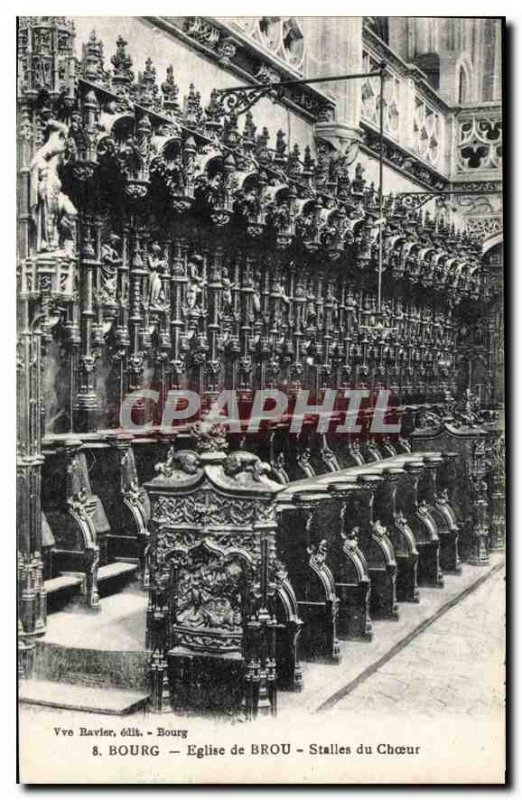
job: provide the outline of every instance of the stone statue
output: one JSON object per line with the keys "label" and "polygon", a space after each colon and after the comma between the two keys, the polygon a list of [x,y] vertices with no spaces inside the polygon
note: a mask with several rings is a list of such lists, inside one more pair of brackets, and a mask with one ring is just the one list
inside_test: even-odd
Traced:
{"label": "stone statue", "polygon": [[101,249],[101,295],[100,299],[102,303],[113,305],[116,303],[117,283],[117,266],[122,262],[117,248],[120,243],[120,238],[117,234],[111,233],[107,241],[102,244]]}
{"label": "stone statue", "polygon": [[276,297],[282,301],[287,308],[290,303],[290,301],[279,279],[276,277],[273,282],[272,291],[273,296]]}
{"label": "stone statue", "polygon": [[225,267],[222,272],[222,307],[223,313],[228,314],[232,313],[232,291],[233,285],[230,279],[228,269]]}
{"label": "stone statue", "polygon": [[36,229],[36,252],[52,252],[73,247],[75,243],[75,228],[77,212],[69,197],[62,192],[62,184],[57,170],[63,161],[67,138],[67,126],[51,119],[48,123],[49,135],[47,141],[36,153],[31,164],[30,173],[30,202],[31,216]]}
{"label": "stone statue", "polygon": [[167,265],[166,260],[161,254],[162,253],[161,246],[155,241],[151,246],[147,261],[149,272],[149,306],[152,308],[162,308],[165,303],[165,299],[162,281],[160,276],[165,270]]}
{"label": "stone statue", "polygon": [[[254,316],[261,312],[261,299],[260,292],[258,287],[259,277],[258,275],[254,276],[251,266],[246,268],[243,277],[243,288],[249,290],[250,290],[251,306]],[[257,281],[256,283],[255,277]]]}
{"label": "stone statue", "polygon": [[256,315],[259,315],[261,312],[261,297],[259,289],[257,284],[253,285],[252,304],[253,310]]}
{"label": "stone statue", "polygon": [[200,269],[202,269],[203,261],[202,256],[195,254],[197,255],[192,256],[188,264],[188,276],[189,282],[187,288],[187,292],[186,296],[188,309],[193,310],[198,302],[205,283],[204,277],[200,273]]}
{"label": "stone statue", "polygon": [[317,321],[316,296],[315,288],[311,281],[308,286],[307,292],[305,312],[305,323],[307,327],[311,327],[315,325]]}

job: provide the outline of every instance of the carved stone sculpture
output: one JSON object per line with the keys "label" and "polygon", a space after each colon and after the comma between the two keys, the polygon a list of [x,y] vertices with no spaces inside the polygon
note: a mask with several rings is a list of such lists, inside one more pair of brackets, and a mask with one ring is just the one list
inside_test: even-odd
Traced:
{"label": "carved stone sculpture", "polygon": [[187,288],[186,299],[189,310],[193,310],[196,306],[200,304],[201,296],[205,281],[203,276],[201,273],[203,263],[203,259],[200,255],[196,254],[190,260],[188,264],[188,276],[189,282]]}
{"label": "carved stone sculpture", "polygon": [[30,203],[31,215],[36,231],[36,252],[52,252],[74,246],[76,239],[75,233],[76,209],[69,197],[62,192],[62,185],[58,170],[63,161],[66,146],[67,128],[64,124],[51,119],[48,124],[49,134],[47,140],[36,153],[30,166]]}
{"label": "carved stone sculpture", "polygon": [[167,265],[165,259],[162,255],[162,250],[160,245],[155,241],[151,246],[147,261],[147,265],[149,270],[149,307],[152,309],[162,308],[165,303],[165,299],[161,277],[165,270]]}
{"label": "carved stone sculpture", "polygon": [[117,282],[117,268],[121,261],[118,249],[120,242],[120,238],[117,234],[111,233],[107,241],[102,244],[101,251],[101,273],[100,302],[106,304],[112,305],[116,304]]}

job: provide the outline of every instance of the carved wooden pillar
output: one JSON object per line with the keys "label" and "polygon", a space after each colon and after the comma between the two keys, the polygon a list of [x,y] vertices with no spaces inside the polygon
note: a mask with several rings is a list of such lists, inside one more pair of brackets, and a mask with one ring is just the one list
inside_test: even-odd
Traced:
{"label": "carved wooden pillar", "polygon": [[471,500],[473,504],[473,527],[472,550],[470,558],[470,563],[480,566],[489,564],[489,551],[488,551],[490,528],[488,496],[488,489],[486,479],[486,454],[485,437],[479,440],[475,440],[472,445],[470,470],[471,486]]}
{"label": "carved wooden pillar", "polygon": [[32,668],[35,640],[45,632],[46,616],[46,603],[43,579],[41,520],[41,467],[44,460],[41,454],[41,371],[42,367],[41,324],[44,318],[37,299],[37,286],[33,285],[29,264],[31,260],[31,235],[29,205],[29,168],[34,137],[30,107],[23,105],[19,115],[18,186],[18,297],[17,320],[18,333],[17,358],[17,488],[19,651],[19,668],[22,676],[29,676]]}
{"label": "carved wooden pillar", "polygon": [[260,275],[260,300],[261,304],[259,317],[256,323],[256,370],[253,385],[255,389],[263,389],[272,386],[271,379],[272,375],[269,367],[267,363],[270,357],[270,340],[269,336],[270,324],[270,269],[264,269]]}
{"label": "carved wooden pillar", "polygon": [[317,396],[320,387],[321,373],[321,365],[323,357],[325,344],[324,340],[325,308],[324,288],[326,280],[323,272],[319,271],[316,281],[317,301],[317,331],[314,352],[314,363],[310,370],[310,383],[308,387],[312,393],[312,396]]}
{"label": "carved wooden pillar", "polygon": [[333,280],[328,276],[325,281],[325,292],[323,318],[322,345],[322,361],[320,369],[321,380],[320,389],[321,393],[331,385],[332,366],[331,359],[331,350],[330,350],[332,339],[334,301],[333,286]]}
{"label": "carved wooden pillar", "polygon": [[269,313],[270,324],[269,333],[270,350],[269,375],[269,383],[270,387],[277,387],[281,381],[282,365],[281,361],[282,345],[282,316],[280,306],[280,299],[278,289],[281,281],[280,262],[279,257],[275,256],[270,260],[269,269],[270,282]]}
{"label": "carved wooden pillar", "polygon": [[[21,676],[29,677],[32,671],[35,641],[45,633],[46,625],[46,595],[43,578],[42,543],[41,486],[41,467],[44,460],[42,456],[29,451],[33,448],[26,448],[22,446],[18,453],[17,474],[17,514],[18,536],[18,617],[19,668]],[[22,396],[18,393],[19,404]]]}
{"label": "carved wooden pillar", "polygon": [[121,258],[116,268],[116,296],[119,300],[118,308],[114,322],[114,347],[112,355],[118,383],[117,396],[117,402],[120,409],[128,390],[127,369],[127,361],[130,342],[129,333],[129,225],[124,221],[122,233]]}
{"label": "carved wooden pillar", "polygon": [[130,337],[130,353],[128,362],[129,390],[134,391],[140,388],[142,381],[144,357],[141,338],[143,322],[142,304],[143,290],[143,282],[147,275],[143,260],[140,233],[134,227],[132,239],[132,253],[130,263],[130,295],[129,299],[130,311],[129,323]]}
{"label": "carved wooden pillar", "polygon": [[83,219],[81,236],[80,287],[81,309],[81,347],[78,364],[77,389],[74,407],[74,427],[77,432],[87,432],[96,430],[100,410],[95,389],[95,362],[96,358],[93,340],[93,332],[95,315],[94,304],[95,283],[99,265],[97,243],[95,237],[94,222],[91,216]]}
{"label": "carved wooden pillar", "polygon": [[241,398],[248,401],[251,397],[252,383],[252,360],[250,347],[253,321],[260,310],[260,297],[255,286],[254,267],[253,259],[247,256],[243,265],[241,289],[242,295],[240,329],[240,340],[241,354],[239,362],[240,370],[240,387]]}
{"label": "carved wooden pillar", "polygon": [[222,298],[223,285],[222,283],[223,251],[219,245],[209,257],[208,278],[208,307],[209,315],[206,327],[208,334],[209,355],[206,366],[205,394],[210,399],[216,398],[222,385],[222,369],[221,356],[218,349],[221,320]]}
{"label": "carved wooden pillar", "polygon": [[152,355],[151,325],[150,292],[150,274],[147,266],[149,258],[150,248],[150,234],[147,226],[144,226],[141,236],[141,256],[143,267],[140,284],[140,297],[141,323],[139,329],[139,343],[143,359],[143,371],[145,371],[149,365],[146,360]]}
{"label": "carved wooden pillar", "polygon": [[356,528],[358,544],[365,557],[371,582],[370,610],[373,617],[398,618],[398,606],[396,600],[396,579],[397,567],[393,546],[387,535],[387,530],[380,520],[375,519],[373,510],[375,494],[384,478],[370,473],[359,476],[357,488],[345,478],[346,483],[333,481],[331,487],[333,495],[344,501],[341,517],[341,532],[345,539]]}
{"label": "carved wooden pillar", "polygon": [[[103,507],[98,497],[92,494],[82,441],[71,436],[63,445],[64,464],[66,476],[65,504],[67,523],[79,536],[82,567],[85,573],[85,591],[84,598],[86,606],[91,612],[99,612],[101,609],[98,591],[98,570],[100,557],[99,534],[105,534],[109,528]],[[56,527],[67,538],[67,525],[61,521]]]}
{"label": "carved wooden pillar", "polygon": [[399,482],[404,478],[405,470],[401,467],[386,466],[383,473],[384,481],[376,493],[375,502],[375,517],[384,523],[387,529],[389,538],[393,545],[397,564],[397,577],[396,584],[398,601],[419,602],[419,592],[417,582],[417,568],[419,555],[414,534],[403,512],[398,509],[396,499]]}
{"label": "carved wooden pillar", "polygon": [[[150,507],[147,495],[143,488],[139,485],[137,471],[132,444],[132,436],[121,434],[116,436],[113,443],[118,453],[120,465],[120,492],[124,507],[132,519],[134,529],[125,530],[123,534],[128,536],[136,531],[137,554],[140,562],[140,574],[143,587],[149,589],[149,571],[148,567],[149,555],[149,532],[148,527],[150,516]],[[122,515],[122,521],[128,523],[126,517]]]}
{"label": "carved wooden pillar", "polygon": [[241,318],[241,272],[238,258],[230,266],[230,271],[233,271],[232,298],[232,312],[233,320],[231,337],[227,347],[229,355],[229,363],[231,379],[229,388],[233,389],[237,389],[240,381],[239,368],[239,360],[241,349],[240,340]]}
{"label": "carved wooden pillar", "polygon": [[[59,221],[48,190],[51,183],[55,198],[60,192],[61,186],[58,168],[63,161],[67,128],[56,120],[58,97],[63,117],[71,107],[75,81],[74,37],[73,26],[62,17],[32,17],[18,18],[17,128],[17,268],[17,431],[18,637],[20,675],[28,677],[31,673],[36,639],[44,634],[46,622],[46,597],[43,579],[42,548],[41,471],[44,460],[41,453],[42,421],[41,377],[42,367],[42,335],[48,330],[51,297],[71,300],[75,265],[73,207],[62,193],[61,198],[68,210]],[[71,222],[69,248],[62,247],[58,222]]]}
{"label": "carved wooden pillar", "polygon": [[439,484],[439,490],[447,489],[451,505],[456,510],[457,520],[461,526],[459,541],[461,557],[465,560],[476,565],[487,565],[489,561],[488,549],[490,530],[488,498],[486,478],[486,442],[488,434],[483,428],[470,424],[462,424],[457,421],[451,424],[446,423],[434,428],[414,430],[411,436],[414,450],[421,451],[457,452],[459,457],[455,461],[455,470],[449,478],[443,474]]}
{"label": "carved wooden pillar", "polygon": [[503,433],[499,432],[494,435],[494,439],[490,449],[490,464],[489,477],[491,524],[489,548],[491,552],[501,552],[505,550],[506,536],[505,503],[505,443]]}
{"label": "carved wooden pillar", "polygon": [[171,289],[170,296],[171,300],[170,311],[171,345],[171,358],[170,362],[171,372],[171,388],[180,389],[184,375],[184,325],[183,312],[187,280],[187,267],[186,260],[187,246],[184,239],[175,236],[172,242]]}
{"label": "carved wooden pillar", "polygon": [[357,302],[350,288],[345,284],[345,288],[346,292],[345,297],[345,317],[346,323],[343,329],[345,333],[344,340],[344,362],[342,370],[344,378],[343,387],[355,386],[356,380],[356,373],[355,360],[357,333]]}
{"label": "carved wooden pillar", "polygon": [[[290,487],[278,500],[279,531],[278,538],[278,553],[287,566],[297,599],[299,614],[304,623],[301,638],[301,646],[307,660],[337,663],[341,660],[339,644],[337,637],[339,605],[334,577],[331,571],[327,540],[316,532],[314,522],[314,513],[325,500],[327,493],[323,486],[309,485],[295,492]],[[344,633],[347,621],[343,618],[341,624]]]}
{"label": "carved wooden pillar", "polygon": [[447,492],[438,492],[438,475],[441,470],[449,467],[450,455],[443,457],[435,454],[423,457],[425,468],[419,483],[419,498],[426,501],[430,509],[430,513],[436,522],[440,539],[440,566],[446,572],[460,573],[461,569],[458,549],[459,527],[449,501]]}
{"label": "carved wooden pillar", "polygon": [[300,389],[300,381],[303,371],[302,360],[302,344],[304,333],[306,302],[306,276],[301,274],[301,270],[294,270],[294,288],[292,300],[293,308],[293,322],[292,329],[293,333],[294,363],[291,370],[292,384],[292,388],[297,391]]}

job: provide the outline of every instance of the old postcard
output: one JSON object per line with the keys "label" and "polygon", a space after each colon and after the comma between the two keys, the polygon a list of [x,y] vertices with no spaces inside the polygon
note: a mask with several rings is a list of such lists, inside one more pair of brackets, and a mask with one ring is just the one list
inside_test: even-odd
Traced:
{"label": "old postcard", "polygon": [[503,17],[154,16],[23,16],[17,21],[18,535],[19,778],[22,783],[265,784],[505,784],[505,531],[502,93]]}

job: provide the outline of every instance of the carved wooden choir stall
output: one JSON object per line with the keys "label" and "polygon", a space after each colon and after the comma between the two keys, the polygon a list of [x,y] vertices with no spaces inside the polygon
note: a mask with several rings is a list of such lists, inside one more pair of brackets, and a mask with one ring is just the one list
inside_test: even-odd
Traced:
{"label": "carved wooden choir stall", "polygon": [[[251,112],[238,117],[214,91],[205,107],[195,85],[181,103],[172,66],[160,77],[149,58],[137,74],[121,36],[106,69],[101,42],[93,31],[78,61],[73,54],[74,29],[60,17],[28,17],[19,19],[18,123],[19,231],[18,249],[19,635],[21,676],[30,677],[38,645],[45,640],[46,614],[76,598],[80,610],[102,613],[103,597],[132,580],[149,593],[146,650],[152,710],[224,709],[249,715],[276,711],[278,690],[301,689],[300,659],[339,661],[339,641],[372,638],[372,619],[397,620],[402,603],[422,602],[422,586],[442,586],[445,572],[459,573],[462,559],[481,566],[503,544],[503,448],[486,384],[479,407],[469,391],[467,365],[459,356],[463,326],[487,326],[495,289],[480,256],[480,242],[425,214],[400,196],[386,195],[381,221],[377,192],[360,163],[351,166],[324,140],[302,150],[280,131],[256,128]],[[195,426],[176,429],[160,424],[167,392],[181,388],[198,392],[207,411],[223,388],[237,390],[241,415],[259,388],[280,389],[293,401],[306,388],[320,405],[328,389],[367,389],[359,433],[291,433],[285,417],[253,436],[227,433],[213,411]],[[401,434],[373,434],[368,420],[380,389],[390,389]],[[120,412],[131,392],[143,392],[131,411],[136,430],[121,431]],[[380,227],[383,247],[382,308],[376,303]],[[344,420],[342,396],[335,404],[336,425]]]}

